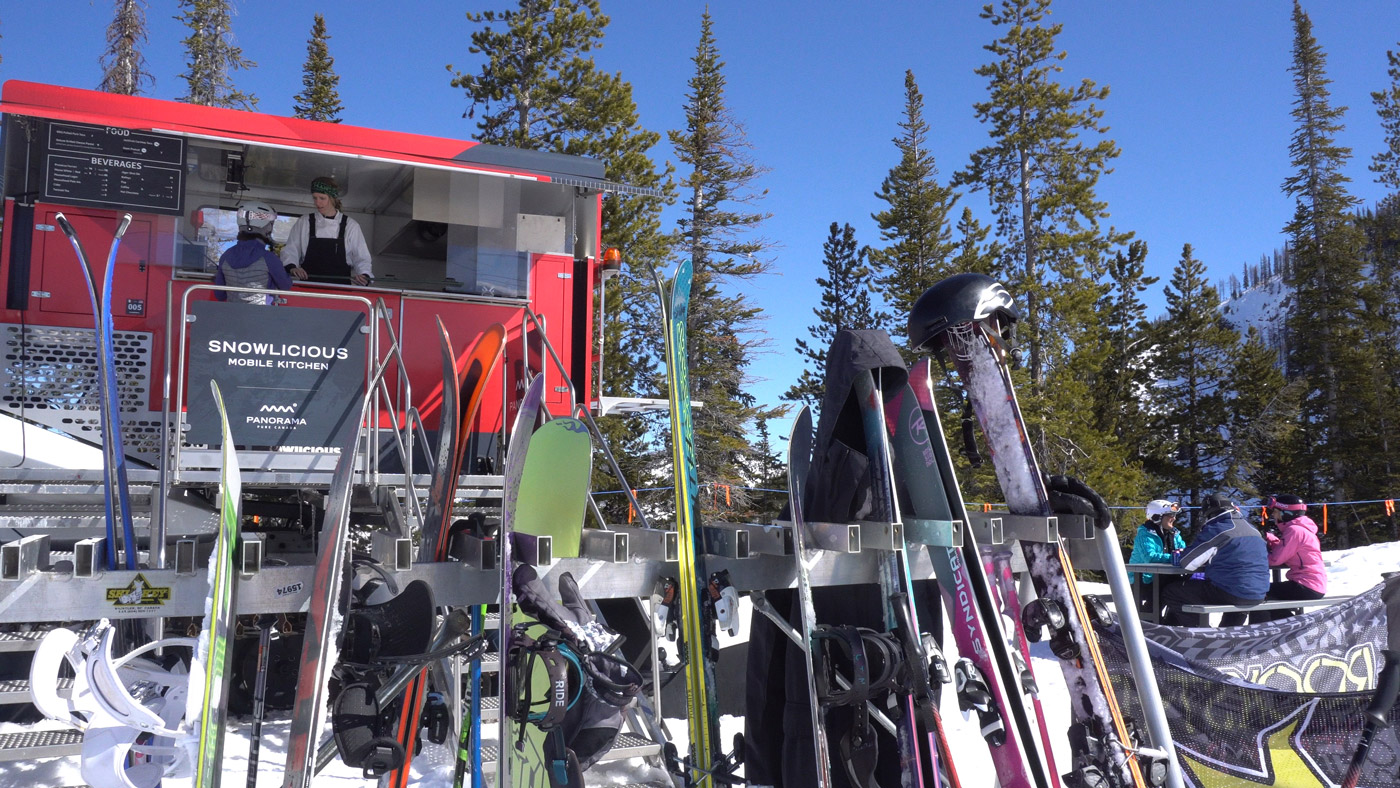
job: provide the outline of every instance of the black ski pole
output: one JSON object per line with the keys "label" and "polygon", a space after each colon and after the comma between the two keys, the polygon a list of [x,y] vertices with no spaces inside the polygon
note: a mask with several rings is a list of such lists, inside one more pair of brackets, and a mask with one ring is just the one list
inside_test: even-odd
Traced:
{"label": "black ski pole", "polygon": [[271,643],[275,629],[275,615],[263,614],[258,618],[257,625],[260,629],[253,699],[253,720],[250,735],[250,745],[247,788],[256,788],[261,729],[265,714],[265,709],[267,678],[269,667]]}
{"label": "black ski pole", "polygon": [[1385,660],[1372,701],[1365,712],[1365,722],[1358,745],[1345,776],[1340,784],[1340,788],[1356,788],[1368,756],[1369,751],[1377,731],[1389,726],[1388,716],[1400,691],[1400,652],[1384,650]]}

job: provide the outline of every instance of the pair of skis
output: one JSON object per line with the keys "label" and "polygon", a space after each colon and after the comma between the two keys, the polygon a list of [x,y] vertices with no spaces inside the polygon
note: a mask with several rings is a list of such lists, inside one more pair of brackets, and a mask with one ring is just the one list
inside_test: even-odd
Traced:
{"label": "pair of skis", "polygon": [[720,741],[719,716],[711,644],[715,636],[712,615],[703,601],[708,595],[709,576],[706,569],[703,527],[698,514],[698,485],[688,373],[688,309],[693,273],[691,260],[683,260],[668,283],[653,271],[661,303],[667,373],[673,474],[675,486],[679,554],[678,559],[681,635],[686,653],[685,670],[689,751],[683,767],[685,785],[703,788],[734,782],[732,771],[734,759],[724,753]]}
{"label": "pair of skis", "polygon": [[[94,319],[96,349],[98,357],[99,422],[102,441],[107,569],[118,569],[118,547],[120,543],[125,570],[137,569],[137,550],[129,495],[128,478],[120,414],[120,391],[116,376],[113,332],[112,295],[116,260],[121,241],[132,220],[131,214],[124,214],[114,235],[100,285],[75,229],[60,211],[55,219],[73,247],[81,265]],[[118,527],[121,539],[118,543]]]}

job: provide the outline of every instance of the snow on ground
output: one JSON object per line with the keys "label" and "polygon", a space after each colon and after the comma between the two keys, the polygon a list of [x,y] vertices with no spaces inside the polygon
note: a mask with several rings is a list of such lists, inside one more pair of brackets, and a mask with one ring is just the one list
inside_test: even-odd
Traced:
{"label": "snow on ground", "polygon": [[[1329,594],[1357,594],[1381,582],[1381,573],[1400,570],[1400,543],[1385,543],[1323,554],[1328,568]],[[959,712],[952,688],[944,687],[941,708],[951,751],[957,754],[955,765],[964,786],[993,785],[994,776],[990,758],[977,729],[976,718]],[[1054,745],[1053,754],[1060,771],[1067,771],[1070,760],[1066,736],[1053,734],[1067,728],[1069,718],[1068,697],[1058,663],[1045,643],[1031,644],[1033,666]],[[76,757],[24,762],[0,762],[0,788],[58,787],[83,785]],[[286,719],[273,719],[264,724],[257,788],[280,788],[288,725]],[[585,775],[589,786],[619,785],[628,783],[665,786],[665,775],[641,759],[602,764]],[[427,743],[422,754],[414,760],[413,785],[423,788],[445,788],[452,785],[452,749]],[[236,718],[229,729],[224,746],[224,781],[233,786],[246,784],[249,721]],[[336,761],[314,780],[317,788],[347,788],[372,784],[357,772]],[[722,741],[729,742],[742,727],[742,718],[722,718]],[[686,730],[684,720],[668,720],[667,728],[683,752]],[[0,733],[57,728],[55,722],[21,726],[0,723]],[[1081,583],[1084,592],[1107,593],[1106,587]],[[950,662],[956,658],[950,632],[945,637]],[[167,780],[164,784],[170,788],[183,788],[189,781]],[[720,676],[721,681],[742,679]]]}

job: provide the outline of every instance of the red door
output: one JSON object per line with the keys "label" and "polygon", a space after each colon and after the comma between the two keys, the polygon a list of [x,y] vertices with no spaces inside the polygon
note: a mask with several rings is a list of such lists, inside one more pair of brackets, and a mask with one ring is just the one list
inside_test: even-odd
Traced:
{"label": "red door", "polygon": [[[42,235],[39,290],[45,294],[38,299],[41,312],[92,315],[91,302],[83,279],[86,275],[69,240],[58,226],[56,208],[44,207],[40,211],[39,230]],[[148,219],[138,218],[133,220],[122,241],[113,282],[112,309],[115,316],[144,316],[147,308],[146,301],[151,242],[151,225]],[[120,220],[109,212],[85,212],[82,208],[62,211],[75,230],[100,288],[112,242]]]}

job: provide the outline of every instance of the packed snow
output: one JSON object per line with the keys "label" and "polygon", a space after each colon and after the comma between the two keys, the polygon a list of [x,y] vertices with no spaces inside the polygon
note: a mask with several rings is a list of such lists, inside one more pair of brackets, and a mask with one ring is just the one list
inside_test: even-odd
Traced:
{"label": "packed snow", "polygon": [[[1328,568],[1329,595],[1350,595],[1362,592],[1379,583],[1383,572],[1400,570],[1400,543],[1385,543],[1323,554]],[[950,687],[942,692],[942,711],[952,753],[957,753],[956,768],[964,785],[993,785],[994,773],[988,753],[978,733],[975,716],[961,714]],[[83,785],[76,757],[21,762],[0,762],[0,788],[61,787]],[[1032,644],[1033,666],[1051,731],[1064,731],[1069,720],[1068,698],[1058,664],[1045,643]],[[596,786],[630,784],[661,786],[669,784],[660,768],[641,759],[603,763],[586,774],[586,784]],[[280,788],[288,725],[286,717],[264,723],[257,784],[261,788]],[[452,751],[449,747],[426,744],[423,753],[413,761],[413,785],[425,788],[443,788],[452,784]],[[250,721],[233,719],[224,746],[224,781],[231,785],[243,785],[247,777]],[[315,779],[315,785],[341,788],[372,783],[337,760]],[[1055,736],[1053,754],[1057,764],[1070,764],[1067,737]],[[722,741],[731,741],[734,733],[742,730],[742,718],[726,717],[722,720]],[[0,724],[0,733],[57,728],[55,723],[23,725]],[[685,721],[668,719],[667,728],[684,752]],[[1107,594],[1107,588],[1081,582],[1081,591]],[[951,633],[944,633],[950,661],[956,658]],[[176,788],[189,784],[187,780],[167,779],[163,785]]]}

